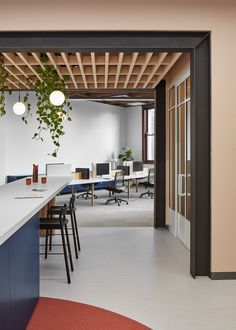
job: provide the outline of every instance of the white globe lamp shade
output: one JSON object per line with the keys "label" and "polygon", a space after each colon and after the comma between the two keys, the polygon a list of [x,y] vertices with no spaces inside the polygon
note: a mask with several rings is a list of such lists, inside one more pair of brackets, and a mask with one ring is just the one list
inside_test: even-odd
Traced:
{"label": "white globe lamp shade", "polygon": [[64,103],[65,99],[65,95],[60,91],[56,90],[52,92],[49,97],[51,104],[53,104],[55,106],[60,106]]}
{"label": "white globe lamp shade", "polygon": [[25,104],[22,102],[19,101],[17,102],[13,105],[13,110],[16,115],[20,115],[19,116],[24,114],[26,110]]}

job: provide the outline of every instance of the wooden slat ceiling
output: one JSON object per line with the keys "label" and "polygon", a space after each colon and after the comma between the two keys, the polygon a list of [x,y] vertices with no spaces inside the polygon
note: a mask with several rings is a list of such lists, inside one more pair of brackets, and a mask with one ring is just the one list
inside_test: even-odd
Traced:
{"label": "wooden slat ceiling", "polygon": [[[47,53],[49,59],[48,64],[53,65],[60,77],[69,76],[67,83],[67,90],[73,90],[106,89],[153,89],[163,79],[166,74],[179,58],[181,53],[122,53],[92,53]],[[3,64],[9,73],[8,84],[9,88],[14,89],[29,89],[27,78],[34,76],[39,77],[36,70],[39,66],[44,67],[45,64],[41,62],[39,53],[2,53]]]}

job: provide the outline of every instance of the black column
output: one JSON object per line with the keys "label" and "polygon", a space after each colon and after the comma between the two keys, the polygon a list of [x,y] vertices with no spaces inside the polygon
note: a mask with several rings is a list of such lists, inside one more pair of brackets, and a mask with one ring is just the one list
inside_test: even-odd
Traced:
{"label": "black column", "polygon": [[210,276],[210,246],[211,228],[210,224],[211,212],[210,173],[210,122],[211,102],[210,97],[211,93],[210,88],[210,35],[208,35],[202,41],[191,53],[191,138],[191,225],[191,259],[190,272],[193,277],[200,275]]}
{"label": "black column", "polygon": [[166,84],[163,79],[158,85],[155,90],[155,197],[154,204],[154,224],[155,228],[161,227],[165,227],[165,219],[166,187],[166,131]]}

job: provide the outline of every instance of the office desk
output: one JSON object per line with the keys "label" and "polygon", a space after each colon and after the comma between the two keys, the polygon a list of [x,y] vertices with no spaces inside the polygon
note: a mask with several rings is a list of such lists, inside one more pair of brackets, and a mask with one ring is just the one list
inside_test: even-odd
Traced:
{"label": "office desk", "polygon": [[123,177],[126,179],[124,180],[128,182],[128,200],[131,196],[130,191],[130,184],[131,180],[136,180],[136,193],[138,190],[138,180],[144,179],[148,177],[148,172],[147,174],[144,170],[144,172],[140,172],[127,176]]}
{"label": "office desk", "polygon": [[74,192],[73,187],[73,186],[80,185],[89,185],[91,186],[92,196],[91,201],[91,205],[94,206],[94,189],[95,185],[102,182],[106,182],[109,183],[114,181],[114,178],[105,179],[101,177],[101,178],[82,179],[80,179],[72,180],[68,185],[68,186],[72,186],[72,193]]}
{"label": "office desk", "polygon": [[[101,178],[82,179],[72,180],[68,185],[68,186],[72,186],[72,193],[74,192],[73,187],[73,186],[80,185],[89,185],[91,186],[92,196],[91,201],[91,205],[94,206],[94,189],[95,185],[102,182],[111,183],[114,181],[114,177],[108,179],[107,177],[106,179],[101,177]],[[131,180],[135,179],[137,183],[138,178],[139,179],[143,179],[147,177],[149,175],[145,172],[141,172],[143,173],[139,173],[130,175],[124,177],[125,181],[127,181],[128,185],[127,190],[128,200],[131,196],[130,189],[130,184]],[[137,187],[136,185],[136,189],[137,191]]]}
{"label": "office desk", "polygon": [[39,211],[68,184],[71,178],[49,178],[47,184],[42,186],[48,191],[36,193],[41,198],[19,199],[14,198],[24,195],[24,197],[34,194],[31,188],[42,187],[40,183],[27,186],[24,179],[0,186],[0,203],[1,207],[0,228],[0,329],[9,330],[15,329],[20,330],[24,330],[30,318],[39,297]]}

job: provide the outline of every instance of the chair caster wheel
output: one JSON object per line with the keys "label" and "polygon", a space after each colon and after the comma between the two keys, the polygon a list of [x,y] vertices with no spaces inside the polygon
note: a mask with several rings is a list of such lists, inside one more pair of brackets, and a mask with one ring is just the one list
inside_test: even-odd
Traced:
{"label": "chair caster wheel", "polygon": [[129,204],[127,201],[127,206]]}

